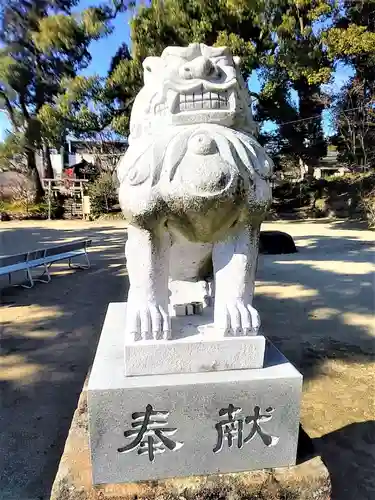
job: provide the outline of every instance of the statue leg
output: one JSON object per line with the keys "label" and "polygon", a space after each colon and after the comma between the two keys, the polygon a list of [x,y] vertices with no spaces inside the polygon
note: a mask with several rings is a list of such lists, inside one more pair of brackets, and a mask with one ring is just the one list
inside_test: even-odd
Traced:
{"label": "statue leg", "polygon": [[215,327],[222,336],[228,333],[234,335],[257,335],[260,325],[260,316],[252,304],[258,253],[260,226],[253,227],[249,226],[243,229],[226,241],[215,244],[213,254],[213,259],[215,279],[215,294],[214,317]]}
{"label": "statue leg", "polygon": [[169,338],[170,334],[170,321],[168,311],[168,288],[169,256],[171,241],[169,233],[161,230],[159,234],[132,226],[128,227],[128,239],[126,243],[125,253],[127,261],[127,268],[130,284],[128,299],[126,325],[126,333],[133,336],[134,340]]}

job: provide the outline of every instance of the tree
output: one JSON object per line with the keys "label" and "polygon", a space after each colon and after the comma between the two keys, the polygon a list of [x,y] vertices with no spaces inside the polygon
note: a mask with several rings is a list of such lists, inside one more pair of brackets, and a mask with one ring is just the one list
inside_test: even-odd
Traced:
{"label": "tree", "polygon": [[24,139],[22,134],[9,133],[4,141],[0,143],[0,172],[11,170],[23,174],[27,174],[27,159],[25,154]]}
{"label": "tree", "polygon": [[130,112],[135,98],[143,84],[143,71],[140,58],[132,57],[126,44],[122,44],[119,48],[112,60],[103,91],[103,102],[106,107],[105,119],[104,123],[117,133],[124,136],[128,136]]}
{"label": "tree", "polygon": [[99,174],[107,174],[115,178],[116,168],[120,158],[123,155],[127,148],[127,142],[112,132],[107,131],[96,133],[94,138],[89,138],[85,142],[85,149],[93,158],[94,165]]}
{"label": "tree", "polygon": [[[296,157],[302,164],[307,164],[309,173],[312,173],[320,158],[326,154],[326,145],[322,125],[322,112],[329,102],[326,95],[322,92],[321,85],[328,82],[332,74],[333,64],[328,57],[322,36],[321,24],[330,19],[334,11],[334,3],[329,0],[299,0],[292,2],[282,0],[273,2],[272,30],[277,48],[274,54],[264,66],[261,75],[264,82],[258,106],[260,118],[273,120],[279,126],[278,130],[280,149],[278,154]],[[292,91],[294,91],[297,99],[292,99]]]}
{"label": "tree", "polygon": [[334,123],[336,127],[337,133],[334,139],[338,147],[339,153],[339,158],[349,166],[360,166],[364,169],[374,166],[375,160],[374,156],[375,126],[374,108],[375,98],[375,18],[374,14],[375,4],[374,0],[353,2],[348,0],[344,0],[336,14],[333,25],[326,30],[323,37],[327,48],[329,57],[335,62],[341,62],[349,65],[355,70],[355,76],[342,89],[336,97],[333,109],[334,115]]}
{"label": "tree", "polygon": [[[332,69],[332,62],[328,60],[320,34],[316,27],[332,13],[332,1],[320,0],[299,0],[293,3],[286,0],[256,0],[252,2],[245,0],[153,0],[149,6],[141,5],[131,23],[132,55],[126,45],[121,45],[112,61],[106,81],[100,83],[101,91],[83,97],[81,103],[85,108],[90,101],[90,110],[96,109],[96,115],[91,116],[88,125],[90,130],[102,130],[108,127],[123,135],[127,135],[130,110],[136,94],[142,85],[142,60],[149,55],[159,55],[167,45],[184,45],[196,41],[212,45],[228,45],[235,55],[241,56],[241,70],[246,81],[254,70],[261,70],[264,84],[261,95],[254,95],[258,100],[258,119],[271,119],[279,125],[280,144],[284,144],[282,154],[292,154],[313,166],[324,153],[326,147],[321,124],[321,116],[327,100],[321,91],[321,85],[329,79]],[[67,117],[75,134],[85,133],[80,126],[79,116],[75,112]],[[295,105],[291,98],[291,90],[296,90],[299,102]],[[62,114],[62,120],[68,113],[66,109]]]}
{"label": "tree", "polygon": [[27,172],[33,180],[37,201],[43,195],[43,191],[36,166],[35,151],[42,146],[48,157],[50,143],[46,130],[39,118],[39,113],[45,104],[52,103],[62,90],[62,81],[66,78],[74,78],[79,70],[87,66],[91,57],[88,49],[90,42],[109,33],[111,29],[110,22],[118,12],[126,8],[124,0],[115,0],[100,7],[91,7],[85,10],[79,15],[72,15],[71,8],[77,4],[77,0],[0,0],[0,41],[2,48],[0,52],[0,95],[2,108],[7,112],[14,133],[23,135],[24,150],[27,158]]}
{"label": "tree", "polygon": [[[149,7],[141,6],[132,21],[132,55],[126,45],[122,44],[114,56],[106,79],[99,82],[90,82],[86,79],[87,85],[86,92],[80,95],[78,99],[62,98],[68,106],[61,106],[62,100],[56,105],[48,105],[43,112],[48,114],[56,129],[61,123],[67,123],[70,131],[78,136],[96,133],[109,128],[124,136],[128,134],[130,111],[136,95],[142,86],[143,78],[142,60],[149,55],[159,55],[167,45],[184,44],[197,40],[212,44],[216,43],[229,45],[235,53],[243,55],[243,69],[245,78],[249,75],[258,58],[254,55],[258,46],[272,43],[260,26],[265,24],[256,15],[260,14],[262,2],[258,0],[250,10],[246,1],[241,0],[237,6],[229,0],[210,0],[206,2],[199,0],[167,0],[152,2]],[[86,124],[81,121],[81,109],[87,109],[89,103],[92,114],[86,113]],[[245,16],[255,20],[250,22]],[[242,15],[243,22],[239,21]],[[247,38],[242,38],[243,33]]]}
{"label": "tree", "polygon": [[103,78],[96,76],[68,78],[63,81],[65,92],[60,94],[53,103],[46,103],[41,109],[38,116],[40,121],[43,125],[43,133],[56,148],[62,145],[66,134],[70,133],[76,137],[87,139],[95,139],[102,134],[111,131],[123,136],[128,136],[130,111],[136,95],[142,86],[142,67],[140,61],[131,57],[126,44],[122,44],[112,59],[107,77]]}
{"label": "tree", "polygon": [[231,48],[233,54],[242,56],[242,69],[245,79],[258,67],[262,58],[271,54],[275,47],[269,27],[268,17],[269,13],[266,3],[262,0],[255,0],[251,2],[244,0],[157,0],[152,2],[150,6],[142,6],[132,21],[131,25],[133,49],[133,57],[142,60],[149,55],[159,55],[167,45],[185,45],[192,42],[201,42],[210,45],[226,45]]}
{"label": "tree", "polygon": [[[252,94],[258,99],[258,119],[271,119],[279,125],[280,142],[284,148],[283,154],[291,152],[313,167],[326,151],[321,121],[326,99],[321,90],[321,85],[329,80],[332,70],[332,63],[327,56],[318,26],[333,13],[333,0],[257,0],[250,2],[243,0],[155,0],[148,6],[141,7],[132,22],[133,57],[142,59],[148,55],[159,55],[167,45],[183,45],[196,41],[212,45],[228,45],[235,55],[241,56],[243,75],[246,81],[254,70],[260,70],[263,83],[261,95]],[[291,90],[296,90],[298,97],[297,106],[291,101]],[[312,115],[316,119],[308,120]],[[290,121],[294,124],[282,124]]]}
{"label": "tree", "polygon": [[337,97],[333,110],[334,122],[337,132],[334,140],[338,147],[339,155],[339,159],[349,167],[354,168],[360,167],[363,171],[375,166],[375,95],[369,95],[366,91],[366,83],[355,77],[350,80],[341,90]]}
{"label": "tree", "polygon": [[113,206],[117,203],[118,198],[117,189],[117,185],[113,175],[107,172],[102,172],[97,178],[89,187],[89,191],[91,206],[91,211],[94,216],[98,216],[104,213],[107,213],[111,211]]}
{"label": "tree", "polygon": [[341,61],[352,66],[355,70],[357,78],[364,82],[372,88],[375,86],[375,18],[374,14],[375,4],[374,0],[360,1],[344,0],[335,17],[333,26],[324,31],[324,41],[327,47],[329,57],[335,61]]}

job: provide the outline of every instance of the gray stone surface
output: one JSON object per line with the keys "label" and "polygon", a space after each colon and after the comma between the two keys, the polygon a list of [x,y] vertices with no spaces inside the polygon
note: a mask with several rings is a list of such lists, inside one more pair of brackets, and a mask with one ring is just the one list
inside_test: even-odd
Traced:
{"label": "gray stone surface", "polygon": [[[125,377],[123,370],[123,354],[122,337],[106,318],[88,386],[90,438],[94,484],[119,483],[178,476],[199,475],[287,466],[295,463],[298,436],[299,412],[302,384],[302,376],[271,344],[267,344],[264,369],[221,371],[217,372]],[[137,436],[142,426],[136,425],[145,417],[134,413],[145,412],[148,404],[155,411],[168,413],[156,416],[168,437],[176,443],[174,451],[167,448],[151,428],[142,440],[153,439],[164,452],[151,457],[144,444],[142,454],[138,454]],[[220,410],[229,409],[229,405],[240,408],[240,412],[232,411],[235,422],[230,429],[231,433],[243,426],[242,438],[244,442],[256,430],[254,437],[239,448],[239,439],[233,439],[233,446],[229,448],[229,440],[223,439],[222,450],[214,452],[219,446],[221,428],[225,431],[225,426],[216,425],[228,418],[228,414],[219,415]],[[134,449],[124,452],[117,451],[134,442]],[[263,417],[257,417],[258,406]]]}
{"label": "gray stone surface", "polygon": [[192,500],[196,499],[205,500],[219,499],[256,500],[331,500],[331,484],[329,472],[319,456],[304,458],[296,466],[247,472],[145,481],[138,483],[114,483],[99,485],[92,485],[88,431],[87,391],[83,389],[72,423],[52,489],[50,500],[133,500],[137,498],[144,500]]}
{"label": "gray stone surface", "polygon": [[[124,356],[125,360],[125,374],[129,376],[186,373],[259,368],[263,366],[265,347],[265,336],[254,336],[226,337],[217,340],[214,334],[214,326],[205,310],[204,315],[172,318],[172,340],[158,340],[134,341],[132,334],[125,336]],[[110,303],[108,309],[105,325],[105,329],[117,332],[121,338],[124,334],[122,330],[126,320],[126,303]],[[103,342],[111,342],[111,336],[103,335]],[[178,338],[173,338],[174,334]]]}
{"label": "gray stone surface", "polygon": [[263,364],[265,347],[265,336],[252,336],[250,337],[236,337],[210,341],[200,338],[190,341],[186,338],[179,340],[145,341],[141,343],[130,343],[125,345],[125,372],[127,376],[159,374],[193,373],[202,372],[261,368]]}

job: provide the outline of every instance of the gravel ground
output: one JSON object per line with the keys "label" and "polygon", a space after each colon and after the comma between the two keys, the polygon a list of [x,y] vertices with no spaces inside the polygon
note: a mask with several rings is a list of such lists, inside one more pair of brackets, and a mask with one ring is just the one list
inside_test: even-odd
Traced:
{"label": "gravel ground", "polygon": [[[268,222],[263,228],[286,231],[293,236],[299,251],[292,255],[264,256],[260,258],[256,291],[256,304],[263,321],[263,330],[304,374],[304,393],[301,417],[303,428],[313,438],[331,474],[334,500],[369,500],[375,498],[375,441],[374,306],[375,234],[353,223],[321,221]],[[103,223],[65,221],[8,223],[0,224],[0,255],[20,252],[43,246],[85,237],[94,239],[90,254],[92,268],[86,271],[71,271],[65,264],[53,265],[51,284],[37,284],[34,289],[8,288],[6,278],[0,281],[1,292],[0,439],[0,500],[47,500],[81,389],[93,358],[108,302],[125,300],[128,286],[123,254],[126,231],[123,223],[116,221]]]}

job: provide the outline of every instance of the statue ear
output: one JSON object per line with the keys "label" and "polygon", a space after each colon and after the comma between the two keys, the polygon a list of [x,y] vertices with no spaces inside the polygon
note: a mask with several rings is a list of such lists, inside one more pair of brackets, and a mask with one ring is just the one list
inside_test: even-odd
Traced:
{"label": "statue ear", "polygon": [[155,79],[155,75],[161,67],[162,65],[162,61],[160,57],[156,57],[150,56],[143,61],[144,76],[144,80],[146,82],[152,75]]}

